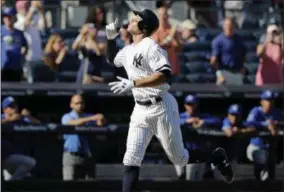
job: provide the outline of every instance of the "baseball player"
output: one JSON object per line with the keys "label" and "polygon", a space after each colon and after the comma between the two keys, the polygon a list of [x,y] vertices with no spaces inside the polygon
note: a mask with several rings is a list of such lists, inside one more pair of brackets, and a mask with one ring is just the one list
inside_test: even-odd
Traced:
{"label": "baseball player", "polygon": [[139,177],[139,169],[147,147],[152,137],[155,135],[161,143],[169,159],[176,165],[183,166],[192,161],[209,161],[216,165],[224,177],[225,182],[231,183],[233,179],[233,173],[225,152],[222,148],[218,148],[211,153],[194,150],[188,152],[184,147],[180,126],[179,112],[177,101],[168,91],[170,87],[171,71],[171,66],[168,60],[165,51],[153,40],[149,37],[159,28],[159,22],[157,16],[150,10],[146,9],[140,12],[138,11],[133,11],[135,16],[131,20],[127,30],[130,32],[133,38],[133,43],[124,47],[116,54],[117,48],[114,40],[118,34],[117,29],[117,19],[106,27],[106,34],[108,39],[107,56],[110,63],[114,63],[115,67],[124,67],[128,75],[128,79],[117,77],[118,81],[109,83],[111,91],[119,95],[132,91],[135,101],[135,106],[131,118],[126,147],[126,151],[123,161],[124,167],[123,188],[123,192],[129,192],[133,191]]}

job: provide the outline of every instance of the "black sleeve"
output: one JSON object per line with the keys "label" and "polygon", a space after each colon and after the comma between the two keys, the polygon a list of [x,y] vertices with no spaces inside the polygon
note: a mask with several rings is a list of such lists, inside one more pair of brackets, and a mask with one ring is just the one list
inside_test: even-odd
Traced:
{"label": "black sleeve", "polygon": [[160,71],[159,72],[163,73],[166,79],[166,81],[170,86],[172,83],[172,75],[170,70],[166,69]]}
{"label": "black sleeve", "polygon": [[107,51],[106,55],[109,63],[113,64],[114,60],[115,57],[119,50],[119,49],[116,44],[116,40],[115,39],[113,40],[107,40],[107,48],[105,49],[107,49],[106,53]]}

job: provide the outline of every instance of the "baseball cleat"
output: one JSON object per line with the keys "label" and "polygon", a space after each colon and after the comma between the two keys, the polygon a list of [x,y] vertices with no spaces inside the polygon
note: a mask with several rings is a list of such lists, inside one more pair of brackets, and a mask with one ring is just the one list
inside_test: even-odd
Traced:
{"label": "baseball cleat", "polygon": [[212,163],[220,172],[225,182],[229,184],[232,183],[234,179],[234,175],[233,170],[231,164],[230,164],[225,151],[224,149],[219,147],[220,148],[215,149],[212,154]]}

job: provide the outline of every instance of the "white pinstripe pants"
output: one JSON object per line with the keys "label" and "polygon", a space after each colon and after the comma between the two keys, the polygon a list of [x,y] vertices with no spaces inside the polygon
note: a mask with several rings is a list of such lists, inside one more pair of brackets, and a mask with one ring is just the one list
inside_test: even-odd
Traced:
{"label": "white pinstripe pants", "polygon": [[162,101],[147,107],[137,104],[135,106],[131,118],[127,141],[126,152],[123,161],[124,165],[133,166],[140,166],[142,161],[144,157],[145,152],[149,143],[151,139],[154,135],[158,138],[168,157],[175,165],[183,166],[187,164],[189,156],[187,151],[184,147],[179,121],[179,115],[178,106],[176,100],[170,93],[166,93],[160,97],[162,97]]}

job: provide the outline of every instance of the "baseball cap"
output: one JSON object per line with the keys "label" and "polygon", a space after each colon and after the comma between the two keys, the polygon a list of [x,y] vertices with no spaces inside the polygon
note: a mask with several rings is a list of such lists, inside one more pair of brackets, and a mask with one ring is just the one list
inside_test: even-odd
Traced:
{"label": "baseball cap", "polygon": [[15,9],[11,7],[6,7],[1,11],[1,15],[4,16],[13,16],[17,14],[15,13],[17,13]]}
{"label": "baseball cap", "polygon": [[4,109],[5,108],[14,106],[16,103],[15,99],[12,97],[6,97],[2,102],[2,108]]}
{"label": "baseball cap", "polygon": [[275,31],[279,32],[280,30],[278,26],[274,24],[270,25],[267,27],[267,33],[271,33]]}
{"label": "baseball cap", "polygon": [[187,104],[196,104],[198,102],[198,98],[196,96],[192,95],[188,95],[185,99],[184,103]]}
{"label": "baseball cap", "polygon": [[239,115],[240,114],[242,110],[240,105],[236,104],[233,104],[229,107],[228,112],[230,114],[235,115]]}
{"label": "baseball cap", "polygon": [[278,95],[274,92],[270,90],[266,90],[262,92],[260,96],[262,98],[260,99],[267,100],[272,100],[276,98],[277,96]]}

